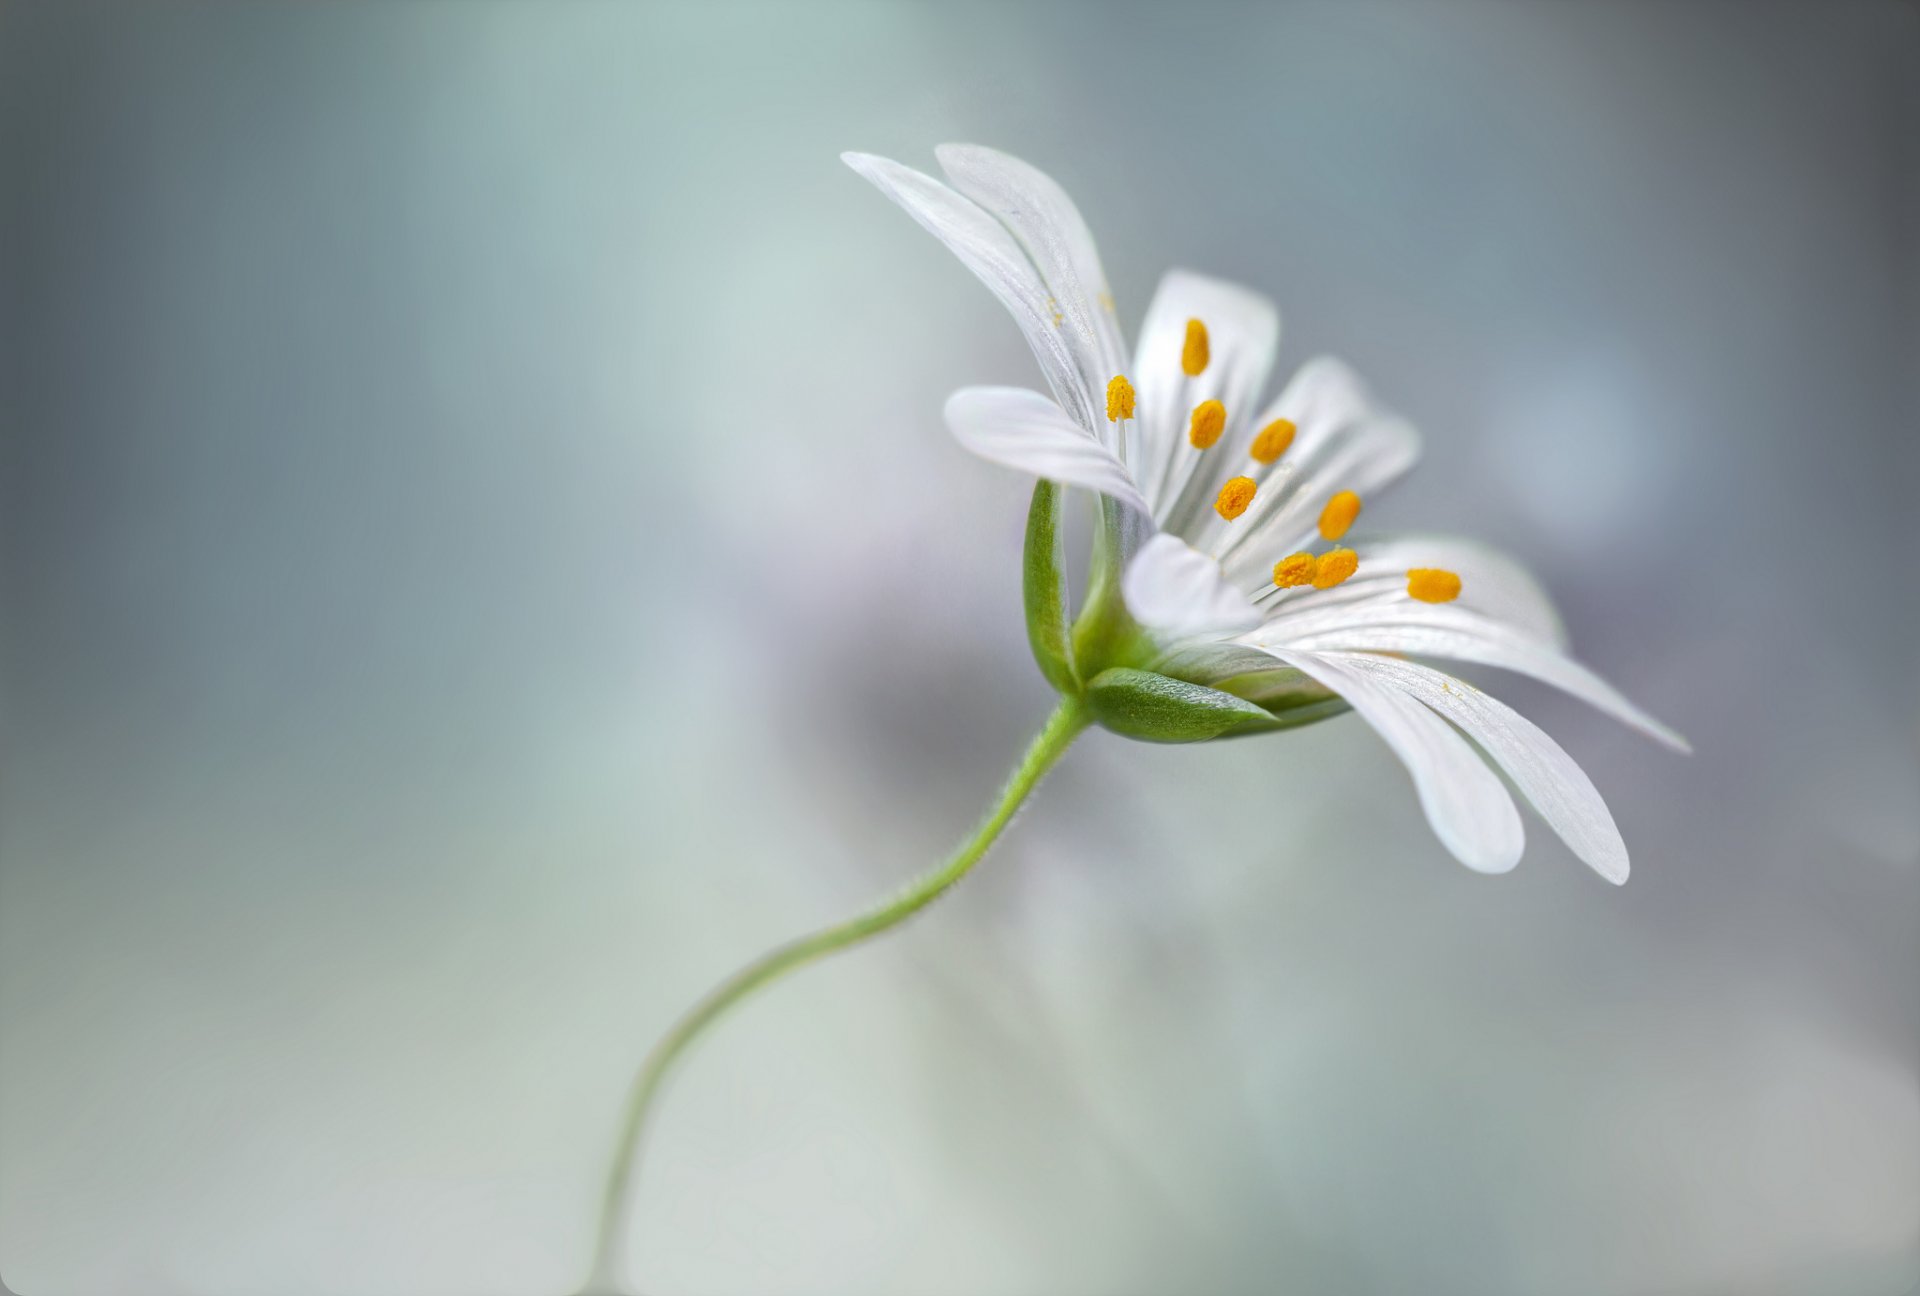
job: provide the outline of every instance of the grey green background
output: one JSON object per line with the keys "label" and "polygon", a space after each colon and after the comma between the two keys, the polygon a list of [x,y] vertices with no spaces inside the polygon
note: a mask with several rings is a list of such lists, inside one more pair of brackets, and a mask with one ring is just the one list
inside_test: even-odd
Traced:
{"label": "grey green background", "polygon": [[1536,686],[1499,684],[1587,765],[1635,853],[1626,889],[1592,877],[1537,823],[1517,874],[1483,879],[1446,859],[1388,751],[1352,718],[1269,740],[1175,750],[1088,737],[973,881],[901,937],[800,977],[746,1010],[693,1059],[663,1107],[636,1226],[641,1286],[657,1293],[1416,1293],[1437,1296],[1899,1296],[1920,1281],[1920,683],[1915,682],[1920,14],[1897,2],[1306,5],[12,5],[0,12],[5,428],[0,525],[0,1275],[25,1296],[559,1293],[579,1277],[613,1110],[643,1049],[692,995],[763,946],[885,892],[961,835],[1049,703],[1023,647],[1016,572],[1026,485],[956,449],[938,415],[954,386],[1038,380],[1010,322],[949,255],[836,161],[850,147],[926,165],[941,140],[995,143],[1048,168],[1087,210],[1130,328],[1170,263],[1260,284],[1284,309],[1283,365],[1337,350],[1427,432],[1426,463],[1369,521],[1469,531],[1526,556],[1560,598],[1582,656],[1695,740],[1681,759]]}

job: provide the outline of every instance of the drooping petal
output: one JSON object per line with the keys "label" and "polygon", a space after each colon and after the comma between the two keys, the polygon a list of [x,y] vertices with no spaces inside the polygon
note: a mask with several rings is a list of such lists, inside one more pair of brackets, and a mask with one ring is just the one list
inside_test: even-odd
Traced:
{"label": "drooping petal", "polygon": [[963,447],[985,459],[1035,476],[1107,494],[1144,514],[1147,507],[1128,472],[1112,452],[1073,421],[1055,402],[1039,392],[1019,388],[975,387],[957,390],[946,403],[945,415],[949,428]]}
{"label": "drooping petal", "polygon": [[1273,655],[1336,691],[1383,737],[1409,770],[1430,825],[1447,849],[1468,868],[1487,873],[1505,873],[1517,864],[1524,846],[1524,831],[1514,803],[1496,774],[1455,729],[1407,693],[1357,667],[1344,656],[1283,649]]}
{"label": "drooping petal", "polygon": [[1340,655],[1348,664],[1415,697],[1461,729],[1494,760],[1575,854],[1602,876],[1616,884],[1625,883],[1629,870],[1628,853],[1606,804],[1582,769],[1551,737],[1509,707],[1476,688],[1424,665],[1366,654]]}
{"label": "drooping petal", "polygon": [[847,152],[841,158],[949,247],[1013,314],[1059,404],[1090,434],[1104,435],[1104,389],[1090,388],[1067,332],[1055,323],[1053,299],[1041,274],[1007,229],[989,212],[937,180],[891,160],[868,154]]}
{"label": "drooping petal", "polygon": [[1316,651],[1354,651],[1396,653],[1473,662],[1529,675],[1573,695],[1626,724],[1681,752],[1691,751],[1685,739],[1624,697],[1618,690],[1554,646],[1474,612],[1447,606],[1394,601],[1335,609],[1321,622],[1275,620],[1242,637],[1242,641],[1272,651],[1288,648]]}
{"label": "drooping petal", "polygon": [[1025,161],[990,148],[965,144],[944,144],[935,153],[955,188],[1001,220],[1038,268],[1062,316],[1061,327],[1070,334],[1070,344],[1087,382],[1097,391],[1124,368],[1126,356],[1107,281],[1091,233],[1075,204],[1057,182]]}
{"label": "drooping petal", "polygon": [[[1227,427],[1222,441],[1211,454],[1223,466],[1243,458],[1244,430],[1271,370],[1280,330],[1279,314],[1270,299],[1239,285],[1177,268],[1164,274],[1146,315],[1134,359],[1134,376],[1139,395],[1142,477],[1145,491],[1164,520],[1201,453],[1189,446],[1186,433],[1190,411],[1204,400],[1220,400],[1227,413]],[[1186,375],[1181,363],[1189,319],[1200,319],[1208,334],[1208,364],[1198,376]]]}
{"label": "drooping petal", "polygon": [[1160,533],[1149,539],[1133,557],[1122,579],[1122,593],[1128,609],[1136,621],[1169,641],[1231,635],[1258,625],[1259,614],[1243,594],[1223,581],[1217,564],[1171,535]]}

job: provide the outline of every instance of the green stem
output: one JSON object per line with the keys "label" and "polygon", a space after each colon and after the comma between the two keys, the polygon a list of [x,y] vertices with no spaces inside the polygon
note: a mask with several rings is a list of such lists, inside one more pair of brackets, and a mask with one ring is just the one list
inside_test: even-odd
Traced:
{"label": "green stem", "polygon": [[1081,700],[1069,695],[1063,699],[1013,771],[996,804],[974,832],[943,864],[923,875],[893,897],[848,920],[778,946],[721,982],[683,1016],[649,1053],[631,1089],[602,1202],[593,1275],[579,1296],[618,1292],[625,1259],[623,1240],[633,1198],[637,1151],[655,1095],[677,1058],[735,1004],[791,971],[887,931],[927,906],[960,881],[987,852],[1026,798],[1089,722]]}

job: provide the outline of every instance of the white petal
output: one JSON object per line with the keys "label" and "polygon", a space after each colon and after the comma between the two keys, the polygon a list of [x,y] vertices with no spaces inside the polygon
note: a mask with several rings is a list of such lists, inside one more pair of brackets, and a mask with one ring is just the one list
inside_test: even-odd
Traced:
{"label": "white petal", "polygon": [[[1268,298],[1234,283],[1175,268],[1164,275],[1147,312],[1133,364],[1142,441],[1143,486],[1164,520],[1200,454],[1186,440],[1192,407],[1210,398],[1221,401],[1228,413],[1228,430],[1211,454],[1224,465],[1236,457],[1226,451],[1238,445],[1269,374],[1280,335],[1278,311]],[[1180,367],[1188,319],[1200,319],[1208,330],[1210,359],[1205,371],[1190,379]]]}
{"label": "white petal", "polygon": [[1462,578],[1462,593],[1446,607],[1478,613],[1546,643],[1565,648],[1565,628],[1547,596],[1531,575],[1513,559],[1482,543],[1451,536],[1399,534],[1350,541],[1360,560],[1355,575],[1334,589],[1325,591],[1302,590],[1283,595],[1273,604],[1266,623],[1276,631],[1305,632],[1364,619],[1384,620],[1390,607],[1410,610],[1415,617],[1432,605],[1413,600],[1407,591],[1408,573],[1412,568],[1432,567],[1450,570]]}
{"label": "white petal", "polygon": [[1384,580],[1404,598],[1408,571],[1414,568],[1439,568],[1454,572],[1462,581],[1462,591],[1452,606],[1478,612],[1564,649],[1567,639],[1565,627],[1549,597],[1531,573],[1515,559],[1490,546],[1466,538],[1434,534],[1396,534],[1365,537],[1352,543],[1361,564],[1350,585]]}
{"label": "white petal", "polygon": [[1581,768],[1551,737],[1509,707],[1476,688],[1426,666],[1376,655],[1341,655],[1350,665],[1404,690],[1458,726],[1496,762],[1573,852],[1602,876],[1616,884],[1625,883],[1629,870],[1627,851],[1605,802]]}
{"label": "white petal", "polygon": [[1260,616],[1244,595],[1221,580],[1218,564],[1174,537],[1161,532],[1146,542],[1130,562],[1122,581],[1122,593],[1129,611],[1137,621],[1169,641],[1230,635],[1257,625]]}
{"label": "white petal", "polygon": [[1033,166],[1011,155],[977,145],[948,144],[937,147],[936,156],[957,189],[992,213],[1012,232],[1039,270],[1059,308],[1073,348],[1091,389],[1100,392],[1114,375],[1122,373],[1126,357],[1109,290],[1092,235],[1076,206],[1057,182]]}
{"label": "white petal", "polygon": [[949,428],[964,447],[983,458],[1040,477],[1104,493],[1145,514],[1146,506],[1126,469],[1106,446],[1095,440],[1044,394],[1020,388],[974,387],[957,390],[946,403],[945,415]]}
{"label": "white petal", "polygon": [[1098,435],[1105,427],[1104,386],[1097,393],[1088,387],[1081,370],[1081,363],[1062,328],[1055,324],[1052,299],[1045,281],[1015,239],[992,214],[935,179],[893,161],[872,155],[851,152],[841,154],[844,162],[886,194],[952,250],[1013,314],[1058,401],[1081,426]]}
{"label": "white petal", "polygon": [[1326,651],[1387,652],[1468,661],[1515,671],[1553,685],[1667,745],[1683,752],[1691,750],[1683,737],[1636,706],[1604,680],[1551,645],[1478,614],[1452,606],[1398,602],[1334,609],[1325,622],[1306,622],[1304,612],[1300,618],[1274,620],[1245,636],[1242,641],[1271,650],[1281,647]]}
{"label": "white petal", "polygon": [[1500,779],[1463,738],[1439,716],[1391,684],[1380,681],[1339,655],[1276,649],[1274,655],[1340,694],[1389,744],[1409,770],[1430,825],[1447,849],[1468,868],[1487,873],[1507,872],[1518,862],[1524,845],[1524,833],[1517,810]]}
{"label": "white petal", "polygon": [[1296,436],[1286,455],[1291,458],[1313,456],[1334,435],[1379,413],[1363,381],[1345,362],[1327,354],[1308,359],[1297,369],[1275,400],[1257,415],[1257,424],[1262,427],[1281,417],[1296,424]]}

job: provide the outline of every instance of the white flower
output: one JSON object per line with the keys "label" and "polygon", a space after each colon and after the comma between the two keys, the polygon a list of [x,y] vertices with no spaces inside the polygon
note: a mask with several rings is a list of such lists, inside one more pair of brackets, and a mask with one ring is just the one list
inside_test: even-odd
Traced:
{"label": "white flower", "polygon": [[1053,395],[1012,388],[963,388],[945,406],[950,429],[967,450],[1039,477],[1096,491],[1136,511],[1143,540],[1129,558],[1121,588],[1128,613],[1151,634],[1156,656],[1137,665],[1266,704],[1283,695],[1335,693],[1379,732],[1409,769],[1426,815],[1443,844],[1468,867],[1489,873],[1512,869],[1523,850],[1521,822],[1496,765],[1582,860],[1616,884],[1628,876],[1628,855],[1606,806],[1580,767],[1543,731],[1485,692],[1408,657],[1443,658],[1517,671],[1555,685],[1678,750],[1686,743],[1568,655],[1560,621],[1534,581],[1513,561],[1472,542],[1437,536],[1379,536],[1338,547],[1363,505],[1416,461],[1419,437],[1408,423],[1376,405],[1347,366],[1330,357],[1308,360],[1269,404],[1259,404],[1279,339],[1279,315],[1266,297],[1232,284],[1177,269],[1162,278],[1130,359],[1090,232],[1070,199],[1052,179],[1018,159],[979,146],[945,145],[936,152],[950,185],[871,154],[843,158],[938,237],[1007,305],[1029,342]]}

